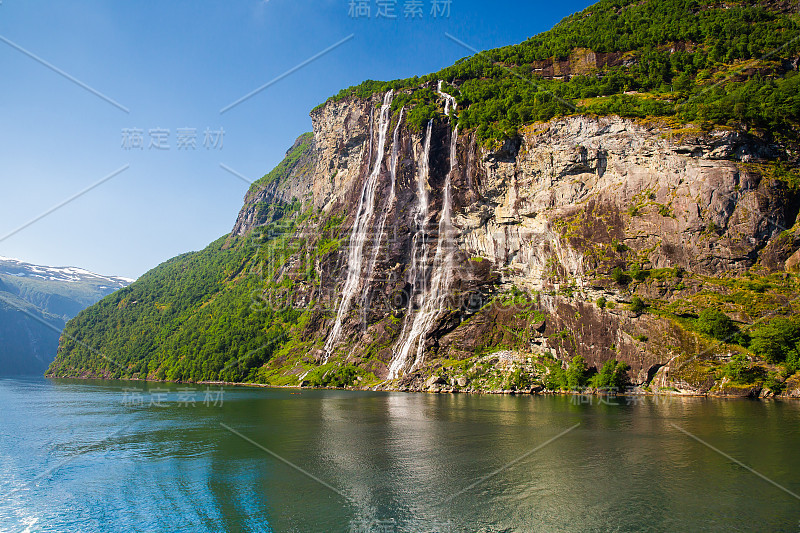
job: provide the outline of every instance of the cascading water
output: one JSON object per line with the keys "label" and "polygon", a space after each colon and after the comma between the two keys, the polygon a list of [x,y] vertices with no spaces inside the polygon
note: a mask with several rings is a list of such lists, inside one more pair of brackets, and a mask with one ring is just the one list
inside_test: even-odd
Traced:
{"label": "cascading water", "polygon": [[452,106],[454,112],[457,108],[457,104],[456,99],[452,96],[442,91],[443,81],[439,80],[437,87],[437,93],[445,99],[445,115],[449,117],[449,111]]}
{"label": "cascading water", "polygon": [[378,179],[383,161],[386,137],[388,131],[393,90],[385,94],[380,116],[376,161],[372,171],[364,184],[350,239],[350,244],[348,258],[348,274],[343,290],[334,325],[324,347],[326,363],[329,359],[340,336],[344,320],[350,309],[353,297],[356,293],[361,276],[364,246],[368,236],[368,225],[374,214],[375,202],[375,195]]}
{"label": "cascading water", "polygon": [[419,366],[423,361],[425,336],[432,322],[445,308],[453,276],[454,264],[454,259],[453,255],[455,243],[453,238],[452,213],[451,177],[457,166],[457,147],[458,129],[456,128],[452,133],[450,156],[451,163],[450,170],[446,178],[443,195],[443,203],[439,227],[439,236],[433,268],[434,268],[430,292],[421,311],[417,316],[422,327],[417,343],[417,349],[415,361],[413,367]]}
{"label": "cascading water", "polygon": [[[443,194],[443,202],[440,217],[436,253],[434,257],[430,291],[421,290],[422,302],[411,323],[409,332],[405,323],[401,337],[402,343],[389,367],[389,379],[396,379],[408,367],[411,351],[415,347],[414,361],[410,368],[418,367],[424,361],[424,347],[426,335],[435,319],[445,308],[453,274],[453,261],[452,216],[451,178],[457,166],[457,150],[458,130],[456,127],[452,133],[450,151],[450,170],[446,176]],[[428,222],[427,217],[427,190],[420,194],[420,207],[424,204],[425,218],[422,228],[414,238],[415,251],[412,256],[412,284],[419,276],[414,260],[417,256],[416,249],[419,235],[423,235]],[[428,163],[432,123],[429,123],[425,158],[425,182],[421,174],[418,184],[423,187],[427,185]],[[457,104],[454,97],[442,92],[440,80],[437,89],[438,93],[445,98],[445,111],[448,115],[451,106],[455,111]],[[416,289],[413,285],[409,303],[409,313],[413,310],[413,303]],[[427,263],[427,247],[423,241],[423,269]],[[421,277],[425,279],[424,270]]]}
{"label": "cascading water", "polygon": [[445,309],[449,289],[451,285],[453,272],[453,256],[452,223],[451,176],[456,167],[457,129],[452,133],[451,150],[451,169],[445,181],[436,253],[434,257],[430,290],[423,294],[423,301],[421,307],[414,317],[413,325],[409,334],[405,339],[396,359],[397,365],[391,365],[395,370],[394,375],[389,374],[392,379],[399,377],[399,370],[407,366],[412,350],[415,346],[413,369],[423,363],[424,355],[424,347],[426,336],[434,320]]}
{"label": "cascading water", "polygon": [[[402,123],[404,112],[404,108],[401,109],[397,124],[393,134],[393,140],[392,153],[390,163],[390,173],[391,179],[389,196],[375,233],[375,237],[373,245],[373,254],[367,272],[366,280],[369,283],[380,252],[380,246],[388,214],[391,210],[394,204],[396,196],[396,184],[397,166],[399,158],[399,131]],[[362,301],[366,306],[369,286],[366,283],[362,295]]]}
{"label": "cascading water", "polygon": [[404,323],[400,339],[405,339],[399,353],[392,360],[389,370],[389,379],[399,378],[400,371],[404,369],[413,338],[408,329],[415,323],[410,320],[416,297],[418,293],[425,294],[426,267],[428,259],[427,244],[427,230],[429,222],[428,201],[428,195],[427,191],[430,166],[429,162],[433,122],[431,118],[427,127],[422,156],[419,165],[419,172],[417,182],[417,189],[418,203],[415,215],[416,231],[412,240],[412,261],[409,276],[411,287],[408,304],[409,313]]}

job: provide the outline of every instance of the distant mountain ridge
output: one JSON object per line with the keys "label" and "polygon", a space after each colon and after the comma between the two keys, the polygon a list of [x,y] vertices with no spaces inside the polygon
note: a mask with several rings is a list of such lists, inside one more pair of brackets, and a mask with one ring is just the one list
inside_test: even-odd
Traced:
{"label": "distant mountain ridge", "polygon": [[104,280],[117,288],[121,288],[135,281],[134,279],[117,276],[103,276],[82,268],[72,267],[51,267],[32,264],[17,259],[0,256],[0,274],[10,275],[18,277],[24,277],[37,278],[55,281],[76,282],[93,279]]}
{"label": "distant mountain ridge", "polygon": [[15,259],[0,256],[0,375],[42,374],[55,356],[61,331],[68,320],[74,317],[82,310],[119,289],[133,283],[132,279],[115,276],[103,276],[78,267],[54,267],[38,265]]}

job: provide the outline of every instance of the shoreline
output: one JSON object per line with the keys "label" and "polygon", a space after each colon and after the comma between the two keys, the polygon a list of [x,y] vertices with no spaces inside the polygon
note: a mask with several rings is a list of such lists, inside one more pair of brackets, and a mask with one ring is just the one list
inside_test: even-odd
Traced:
{"label": "shoreline", "polygon": [[666,391],[654,392],[641,390],[641,392],[613,392],[590,388],[578,391],[520,390],[460,390],[449,388],[438,390],[414,390],[395,388],[379,388],[384,382],[371,387],[347,387],[343,388],[329,387],[302,387],[298,385],[280,385],[240,382],[210,381],[190,382],[128,378],[124,379],[98,377],[94,376],[70,377],[44,375],[44,379],[70,379],[86,381],[94,380],[112,382],[123,382],[127,381],[143,383],[159,383],[181,385],[198,385],[239,387],[284,390],[333,390],[359,392],[391,392],[425,394],[503,395],[516,396],[573,396],[642,398],[649,397],[704,398],[742,400],[800,400],[799,396],[779,395],[725,394],[696,392]]}

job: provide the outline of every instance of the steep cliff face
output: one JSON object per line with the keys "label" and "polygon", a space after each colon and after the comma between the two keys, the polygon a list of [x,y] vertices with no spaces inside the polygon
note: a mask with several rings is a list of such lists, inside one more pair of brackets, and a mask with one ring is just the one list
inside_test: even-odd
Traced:
{"label": "steep cliff face", "polygon": [[[478,154],[475,173],[483,178],[475,191],[479,201],[466,206],[458,223],[464,230],[465,243],[470,250],[525,274],[531,288],[544,288],[546,262],[551,259],[543,248],[552,247],[566,273],[582,286],[588,271],[595,271],[603,261],[600,248],[614,239],[645,255],[652,268],[680,266],[698,273],[715,274],[732,270],[740,272],[752,265],[757,253],[780,228],[793,225],[780,192],[760,183],[760,176],[747,171],[740,163],[769,156],[769,148],[730,132],[715,132],[674,141],[668,129],[613,117],[601,118],[573,117],[530,128],[517,146],[510,146],[506,161],[494,154]],[[709,234],[703,231],[709,227],[717,228]]]}
{"label": "steep cliff face", "polygon": [[[595,369],[611,358],[629,364],[631,381],[644,385],[673,358],[705,350],[705,343],[667,317],[628,308],[634,296],[648,301],[677,302],[701,291],[702,279],[740,276],[758,264],[761,254],[797,217],[797,200],[782,183],[768,178],[761,162],[776,158],[776,149],[754,138],[730,131],[673,130],[668,124],[609,117],[574,116],[531,126],[519,137],[492,151],[479,145],[471,134],[455,137],[444,114],[423,132],[411,131],[397,109],[381,120],[381,94],[370,100],[351,99],[329,104],[312,114],[315,138],[283,184],[250,196],[236,224],[235,235],[253,231],[258,223],[252,216],[259,204],[294,198],[306,199],[325,215],[294,233],[294,238],[311,244],[330,238],[341,244],[335,251],[320,255],[312,266],[320,274],[315,285],[301,282],[296,274],[306,267],[301,249],[291,266],[275,270],[277,279],[295,279],[293,299],[317,304],[302,350],[312,353],[305,363],[348,362],[367,369],[379,378],[401,377],[400,386],[418,387],[445,362],[475,360],[501,351],[520,361],[550,353],[564,362],[579,354]],[[626,282],[612,279],[612,269],[628,270],[632,264],[641,271],[665,274]],[[375,210],[366,214],[359,204],[368,199],[370,175],[375,175]],[[342,314],[342,290],[355,274],[355,295]],[[795,248],[772,253],[772,270],[779,269]],[[343,223],[321,238],[324,221],[343,216]],[[450,212],[451,231],[442,231],[442,212]],[[331,342],[331,330],[338,317],[343,331]],[[511,305],[502,303],[510,291],[521,296]],[[290,371],[301,377],[309,371],[299,364]],[[436,284],[445,291],[444,297],[431,293]],[[452,198],[444,195],[448,179]],[[285,366],[294,354],[277,363]],[[431,310],[431,298],[441,298]]]}

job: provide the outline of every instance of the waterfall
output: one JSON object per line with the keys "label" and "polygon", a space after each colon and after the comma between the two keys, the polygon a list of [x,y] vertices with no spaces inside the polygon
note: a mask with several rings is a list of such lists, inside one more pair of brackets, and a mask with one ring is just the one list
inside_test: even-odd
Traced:
{"label": "waterfall", "polygon": [[372,161],[374,149],[374,107],[370,112],[370,120],[369,143],[368,164],[368,168]]}
{"label": "waterfall", "polygon": [[[399,131],[402,123],[404,112],[404,107],[401,109],[397,124],[393,134],[393,140],[392,153],[390,163],[390,174],[391,178],[390,189],[390,193],[375,233],[375,237],[373,245],[373,254],[367,272],[366,279],[368,283],[371,277],[379,255],[382,238],[388,214],[391,210],[394,204],[396,196],[396,183],[397,167],[399,156]],[[369,285],[366,283],[362,295],[362,301],[366,307]]]}
{"label": "waterfall", "polygon": [[350,310],[351,304],[361,278],[364,246],[368,236],[367,228],[374,213],[376,188],[384,154],[386,136],[389,126],[390,112],[393,92],[391,89],[385,96],[381,110],[379,126],[379,134],[376,160],[372,171],[365,181],[349,242],[348,267],[348,272],[335,322],[324,347],[326,363],[329,359],[341,333],[344,319]]}
{"label": "waterfall", "polygon": [[[397,379],[408,367],[414,349],[412,369],[419,366],[424,362],[424,348],[426,336],[434,321],[445,309],[453,276],[455,243],[453,238],[451,178],[457,167],[457,153],[458,127],[451,133],[450,154],[450,169],[445,180],[442,205],[439,222],[436,252],[433,261],[430,287],[427,291],[423,285],[420,296],[422,300],[409,329],[407,319],[400,338],[402,343],[390,365],[388,379]],[[429,123],[424,161],[425,166],[418,182],[419,192],[420,214],[423,214],[424,221],[414,238],[411,270],[412,284],[420,277],[425,280],[427,261],[427,248],[425,240],[425,230],[428,224],[427,205],[427,190],[422,190],[429,173],[429,154],[432,123]],[[436,92],[445,99],[445,114],[449,114],[451,107],[454,111],[458,105],[455,98],[441,91],[443,81],[439,81]],[[421,244],[423,249],[422,276],[418,272],[419,264],[416,260],[418,256],[417,248],[420,235],[423,240]],[[409,301],[409,316],[414,311],[413,302],[418,289],[413,285]]]}
{"label": "waterfall", "polygon": [[418,367],[423,361],[426,335],[435,320],[445,308],[453,274],[453,253],[452,226],[451,221],[452,215],[451,176],[456,167],[457,129],[452,132],[451,149],[451,167],[445,181],[442,208],[439,223],[439,232],[436,251],[433,263],[433,270],[429,292],[423,292],[423,301],[421,307],[414,317],[413,325],[390,369],[390,378],[399,377],[399,371],[407,366],[413,349],[414,362],[411,368]]}
{"label": "waterfall", "polygon": [[[439,222],[436,252],[433,261],[430,287],[427,291],[424,286],[427,266],[427,245],[425,237],[429,222],[427,189],[429,173],[429,156],[432,128],[432,120],[428,126],[425,150],[418,185],[419,204],[418,215],[418,230],[413,242],[411,273],[412,287],[408,308],[409,313],[400,338],[402,343],[390,365],[389,372],[389,379],[395,379],[408,368],[412,352],[414,359],[411,368],[420,366],[424,359],[424,348],[426,336],[434,321],[445,309],[453,275],[454,249],[455,243],[453,238],[451,178],[457,167],[457,153],[458,127],[454,129],[451,135],[450,152],[450,169],[445,180],[442,205]],[[436,92],[445,99],[445,114],[449,116],[449,111],[458,107],[454,97],[441,91],[443,82],[439,81]],[[416,284],[418,277],[422,280],[423,286],[420,292],[421,304],[408,327],[410,317],[414,309],[414,299],[418,291]],[[418,261],[419,254],[418,247],[422,248],[422,260]],[[421,265],[421,276],[419,270]]]}
{"label": "waterfall", "polygon": [[451,107],[455,111],[457,108],[457,104],[456,99],[452,96],[442,91],[442,87],[443,81],[439,80],[437,87],[437,93],[445,99],[445,115],[449,117],[449,111]]}
{"label": "waterfall", "polygon": [[416,355],[413,367],[418,367],[423,361],[425,336],[433,321],[441,312],[445,310],[453,275],[454,265],[454,253],[455,242],[453,238],[451,178],[457,166],[457,149],[458,127],[451,134],[450,161],[450,170],[446,178],[443,194],[443,202],[439,225],[439,236],[433,266],[433,275],[429,294],[422,309],[417,315],[416,319],[420,324]]}
{"label": "waterfall", "polygon": [[[410,320],[418,292],[425,294],[426,267],[428,262],[427,239],[427,231],[429,223],[428,202],[428,195],[427,191],[430,166],[429,162],[433,122],[432,118],[428,124],[420,162],[417,183],[417,189],[418,203],[415,215],[416,230],[412,242],[412,259],[409,277],[411,285],[408,303],[408,314],[405,319],[400,339],[405,339],[399,353],[392,360],[389,371],[389,379],[399,378],[400,371],[404,369],[413,338],[413,327],[415,323]],[[408,330],[412,326],[412,333]]]}

